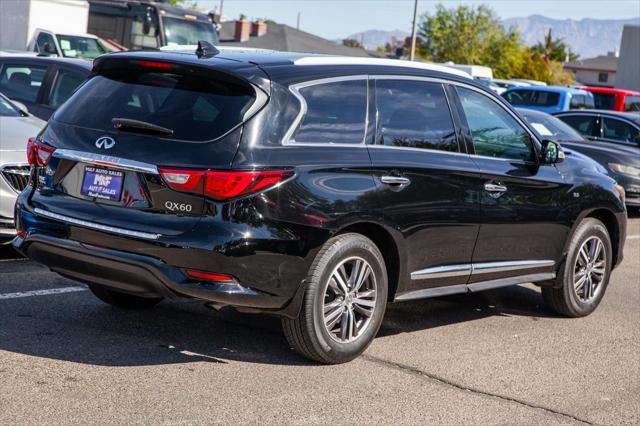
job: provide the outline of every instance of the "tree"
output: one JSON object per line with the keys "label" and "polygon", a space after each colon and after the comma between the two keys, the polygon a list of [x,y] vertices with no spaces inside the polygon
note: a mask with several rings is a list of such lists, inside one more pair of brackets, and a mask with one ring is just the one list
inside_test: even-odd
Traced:
{"label": "tree", "polygon": [[532,51],[543,55],[551,60],[559,62],[568,62],[573,61],[579,58],[579,55],[575,54],[563,40],[562,38],[553,38],[551,29],[550,28],[543,42],[539,42],[532,47]]}
{"label": "tree", "polygon": [[363,47],[357,40],[351,39],[345,39],[341,41],[344,46],[355,48],[363,48]]}
{"label": "tree", "polygon": [[[460,6],[454,9],[446,9],[443,5],[438,5],[434,14],[425,13],[420,19],[419,35],[422,42],[417,45],[418,57],[435,62],[453,62],[459,64],[482,65],[492,68],[495,78],[521,78],[541,80],[551,84],[564,84],[571,81],[571,75],[563,71],[561,65],[549,55],[544,55],[525,46],[518,32],[514,29],[505,29],[496,15],[489,7],[482,5],[477,7],[469,6]],[[569,50],[561,41],[553,40],[563,44],[562,49]]]}

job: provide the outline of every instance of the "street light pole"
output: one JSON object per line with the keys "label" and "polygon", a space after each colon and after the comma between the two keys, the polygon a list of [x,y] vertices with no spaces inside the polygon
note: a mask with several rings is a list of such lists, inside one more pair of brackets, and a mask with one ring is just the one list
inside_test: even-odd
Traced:
{"label": "street light pole", "polygon": [[222,21],[223,12],[224,0],[220,0],[220,6],[219,11],[220,21]]}
{"label": "street light pole", "polygon": [[418,4],[418,0],[414,0],[414,7],[413,22],[411,40],[410,61],[414,61],[415,57],[416,39],[417,33],[416,35],[417,29],[417,20]]}

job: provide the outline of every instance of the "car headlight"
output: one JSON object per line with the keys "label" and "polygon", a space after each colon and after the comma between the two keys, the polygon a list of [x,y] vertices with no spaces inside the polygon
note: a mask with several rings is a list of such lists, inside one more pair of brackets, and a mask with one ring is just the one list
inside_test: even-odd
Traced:
{"label": "car headlight", "polygon": [[640,168],[632,166],[625,165],[617,163],[608,163],[609,167],[614,171],[625,175],[636,177],[640,177]]}

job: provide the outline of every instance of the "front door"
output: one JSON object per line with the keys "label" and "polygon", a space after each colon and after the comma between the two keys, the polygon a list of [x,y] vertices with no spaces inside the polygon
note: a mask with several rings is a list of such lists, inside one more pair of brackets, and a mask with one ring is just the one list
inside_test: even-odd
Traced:
{"label": "front door", "polygon": [[443,84],[423,79],[381,78],[374,78],[377,120],[376,143],[369,148],[375,179],[378,184],[384,219],[390,226],[400,232],[405,242],[403,248],[406,252],[406,276],[400,282],[397,299],[401,300],[464,291],[471,270],[470,264],[478,229],[480,187],[476,177],[477,167],[468,155],[461,150]]}
{"label": "front door", "polygon": [[569,227],[562,219],[564,209],[568,208],[565,196],[569,189],[555,166],[539,164],[535,140],[520,120],[497,101],[480,91],[464,87],[456,87],[458,101],[462,108],[471,156],[479,170],[479,179],[483,186],[481,194],[481,223],[477,242],[473,255],[473,271],[469,284],[508,277],[541,274],[548,274],[556,269],[556,261],[560,258]]}

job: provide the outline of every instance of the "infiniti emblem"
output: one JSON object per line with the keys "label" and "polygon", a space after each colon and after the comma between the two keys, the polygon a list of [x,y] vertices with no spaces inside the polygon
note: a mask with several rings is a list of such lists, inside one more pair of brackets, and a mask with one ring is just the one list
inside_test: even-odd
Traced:
{"label": "infiniti emblem", "polygon": [[110,149],[115,146],[116,141],[112,138],[107,136],[103,136],[103,137],[98,138],[95,143],[96,147],[99,148],[106,149],[104,150]]}

